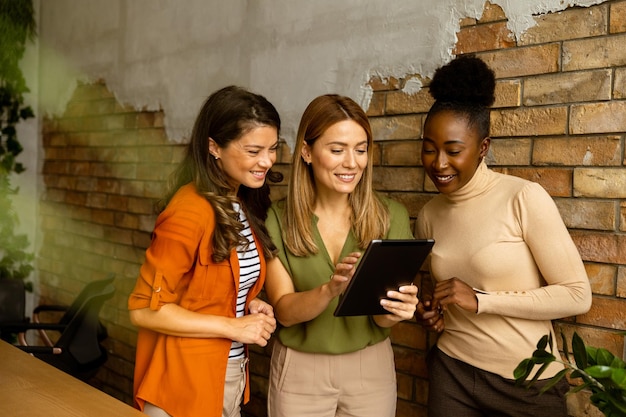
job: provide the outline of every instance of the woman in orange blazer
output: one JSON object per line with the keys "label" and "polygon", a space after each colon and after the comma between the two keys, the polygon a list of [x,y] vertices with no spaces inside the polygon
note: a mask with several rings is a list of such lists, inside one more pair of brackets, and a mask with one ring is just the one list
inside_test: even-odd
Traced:
{"label": "woman in orange blazer", "polygon": [[271,257],[275,249],[263,224],[270,203],[267,179],[280,180],[281,175],[269,171],[276,158],[280,119],[275,107],[263,97],[231,85],[213,93],[204,104],[196,120],[186,155],[173,177],[169,192],[161,204],[151,243],[128,303],[131,322],[139,327],[134,378],[135,406],[152,417],[239,416],[242,395],[245,403],[249,397],[246,344],[266,345],[276,326],[272,306],[257,298],[265,279],[265,257]]}

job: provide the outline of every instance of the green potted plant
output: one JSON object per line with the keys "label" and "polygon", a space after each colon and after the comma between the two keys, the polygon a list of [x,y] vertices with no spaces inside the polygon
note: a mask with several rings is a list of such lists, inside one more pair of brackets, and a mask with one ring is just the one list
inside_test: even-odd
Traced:
{"label": "green potted plant", "polygon": [[[34,116],[33,110],[24,104],[24,94],[29,91],[19,64],[24,54],[27,42],[33,40],[37,34],[32,0],[0,0],[0,81],[0,279],[26,279],[33,269],[32,265],[33,255],[27,251],[29,244],[27,236],[16,232],[18,217],[13,207],[12,200],[18,189],[11,186],[11,175],[23,172],[25,168],[16,158],[24,149],[17,138],[16,124]],[[26,283],[27,289],[32,289],[30,283]]]}
{"label": "green potted plant", "polygon": [[[606,349],[586,346],[580,336],[575,331],[572,338],[572,350],[574,362],[570,359],[569,347],[565,338],[562,334],[564,361],[552,353],[552,339],[550,335],[543,336],[537,344],[537,349],[533,352],[532,356],[521,361],[513,373],[516,383],[530,385],[537,381],[551,362],[563,363],[564,369],[548,380],[545,386],[541,389],[540,393],[547,391],[568,374],[571,380],[577,380],[581,382],[569,391],[570,394],[586,389],[591,391],[590,401],[596,407],[607,417],[626,417],[626,363],[621,359],[615,356]],[[540,366],[532,378],[528,380],[536,366]],[[549,346],[549,351],[545,349]]]}

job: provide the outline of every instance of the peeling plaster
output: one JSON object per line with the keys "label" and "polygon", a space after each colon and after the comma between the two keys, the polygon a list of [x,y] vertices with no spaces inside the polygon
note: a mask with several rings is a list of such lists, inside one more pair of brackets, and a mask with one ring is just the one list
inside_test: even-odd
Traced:
{"label": "peeling plaster", "polygon": [[402,89],[403,92],[409,95],[412,95],[418,93],[421,89],[423,85],[423,84],[421,80],[414,78],[409,78],[405,83],[403,88]]}
{"label": "peeling plaster", "polygon": [[[227,84],[242,85],[266,96],[278,109],[283,119],[283,137],[291,144],[301,114],[309,101],[318,95],[332,92],[351,96],[367,109],[373,93],[367,83],[373,77],[401,79],[414,73],[429,78],[437,67],[451,60],[460,20],[465,17],[481,18],[485,0],[396,0],[392,3],[373,0],[317,0],[313,2],[286,0],[186,0],[184,7],[175,0],[108,0],[56,0],[40,2],[40,109],[42,114],[57,115],[62,113],[78,81],[103,80],[121,103],[140,109],[164,111],[167,134],[172,141],[182,141],[187,138],[200,105],[209,93]],[[536,23],[532,15],[561,11],[571,6],[591,6],[607,0],[566,1],[562,0],[491,0],[501,6],[509,20],[508,27],[517,38]],[[420,81],[412,77],[403,89],[412,95],[421,89]]]}

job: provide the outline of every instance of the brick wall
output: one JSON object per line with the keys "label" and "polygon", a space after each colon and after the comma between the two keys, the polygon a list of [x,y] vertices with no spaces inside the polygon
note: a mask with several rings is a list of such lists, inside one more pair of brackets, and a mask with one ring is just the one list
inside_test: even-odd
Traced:
{"label": "brick wall", "polygon": [[126,402],[131,402],[134,353],[136,333],[128,318],[126,302],[137,276],[138,269],[150,240],[150,233],[154,224],[153,204],[163,193],[164,181],[181,154],[178,146],[168,142],[163,127],[163,114],[159,112],[143,112],[121,106],[103,83],[78,85],[62,118],[44,120],[43,129],[44,161],[42,174],[46,190],[41,197],[40,215],[43,237],[37,261],[43,301],[69,304],[87,282],[105,277],[110,271],[115,273],[116,296],[106,303],[101,315],[109,333],[106,343],[111,357],[92,383],[108,393]]}
{"label": "brick wall", "polygon": [[[626,330],[626,178],[625,155],[626,110],[624,74],[626,70],[626,1],[615,1],[588,8],[571,8],[562,12],[537,17],[537,24],[516,40],[506,26],[507,20],[499,6],[487,3],[481,20],[467,19],[462,21],[454,54],[475,53],[493,68],[497,77],[496,100],[492,114],[492,150],[488,161],[491,168],[540,183],[554,198],[584,260],[594,294],[593,306],[587,314],[558,321],[555,327],[569,336],[575,329],[589,344],[605,347],[621,357],[624,349],[624,339],[616,330]],[[435,190],[419,165],[420,134],[425,114],[433,101],[426,88],[411,96],[401,91],[405,83],[415,77],[426,85],[430,81],[417,74],[403,79],[371,80],[374,96],[368,112],[375,132],[377,165],[376,176],[381,191],[405,203],[413,218]],[[409,322],[394,331],[399,390],[398,416],[424,416],[426,378],[424,371],[424,346],[432,343],[431,336]],[[575,415],[587,415],[584,396],[570,398],[570,411]]]}
{"label": "brick wall", "polygon": [[[541,183],[553,196],[585,262],[594,294],[592,310],[585,315],[558,321],[555,326],[569,335],[576,329],[589,344],[605,347],[621,356],[625,341],[617,332],[626,328],[626,97],[626,1],[611,1],[588,8],[574,8],[536,18],[539,23],[516,40],[506,27],[506,17],[498,6],[487,3],[481,20],[463,19],[454,54],[476,53],[497,72],[497,98],[492,115],[492,152],[488,162],[494,169]],[[43,175],[45,186],[41,207],[43,238],[37,260],[44,298],[69,303],[86,282],[115,271],[118,293],[101,314],[111,334],[107,342],[112,357],[92,383],[122,400],[130,401],[132,370],[136,332],[127,319],[126,300],[137,275],[155,218],[151,204],[162,195],[163,182],[180,157],[180,146],[166,141],[161,112],[142,112],[119,105],[103,83],[78,85],[63,117],[44,121],[45,153]],[[429,80],[417,73],[402,79],[370,80],[374,93],[368,112],[375,134],[375,181],[377,190],[405,204],[413,218],[436,191],[424,174],[419,159],[421,126],[432,101],[426,88],[411,96],[401,91],[407,81],[416,78],[427,85]],[[408,322],[397,325],[392,331],[398,379],[398,417],[425,416],[427,377],[424,355],[433,338],[414,323]],[[245,409],[248,415],[264,416],[270,350],[253,347],[251,361],[253,400]],[[583,397],[570,398],[571,412],[577,416],[589,415]],[[283,146],[275,169],[289,173],[289,147]],[[285,183],[272,188],[273,199],[285,194]]]}

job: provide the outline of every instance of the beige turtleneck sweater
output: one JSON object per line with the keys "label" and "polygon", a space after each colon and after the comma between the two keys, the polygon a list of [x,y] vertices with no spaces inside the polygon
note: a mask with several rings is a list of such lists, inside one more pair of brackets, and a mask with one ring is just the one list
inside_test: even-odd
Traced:
{"label": "beige turtleneck sweater", "polygon": [[[483,161],[469,183],[456,192],[447,195],[439,194],[426,204],[418,217],[418,238],[434,238],[435,242],[430,258],[430,271],[435,280],[440,281],[455,277],[486,293],[478,293],[478,314],[451,305],[445,313],[445,329],[437,343],[439,348],[448,355],[476,367],[511,379],[515,368],[521,360],[531,356],[540,338],[549,333],[554,336],[551,320],[585,313],[591,306],[591,290],[582,261],[551,197],[540,185],[520,178],[492,172]],[[560,364],[555,364],[541,376],[547,379],[563,368]]]}

